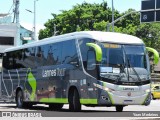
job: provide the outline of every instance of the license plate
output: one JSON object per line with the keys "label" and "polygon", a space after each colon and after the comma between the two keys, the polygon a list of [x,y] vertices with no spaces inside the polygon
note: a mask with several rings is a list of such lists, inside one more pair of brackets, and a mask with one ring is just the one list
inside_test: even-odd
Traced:
{"label": "license plate", "polygon": [[124,100],[124,103],[133,103],[133,100]]}

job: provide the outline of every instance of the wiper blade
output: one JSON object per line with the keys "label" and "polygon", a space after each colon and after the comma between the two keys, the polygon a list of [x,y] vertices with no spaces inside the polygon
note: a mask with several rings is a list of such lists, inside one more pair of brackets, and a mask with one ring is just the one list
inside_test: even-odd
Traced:
{"label": "wiper blade", "polygon": [[129,76],[128,65],[130,69],[131,67],[132,69],[136,75],[138,79],[141,83],[142,85],[142,81],[140,77],[135,69],[131,64],[129,59],[127,55],[124,47],[123,47],[126,59],[127,59],[127,64],[128,62],[127,68],[128,76],[128,80],[129,82],[129,78],[130,74]]}
{"label": "wiper blade", "polygon": [[[140,77],[134,67],[133,67],[129,62],[130,66],[135,73],[138,79],[141,83],[142,85],[142,81]],[[129,59],[128,61],[130,62]]]}

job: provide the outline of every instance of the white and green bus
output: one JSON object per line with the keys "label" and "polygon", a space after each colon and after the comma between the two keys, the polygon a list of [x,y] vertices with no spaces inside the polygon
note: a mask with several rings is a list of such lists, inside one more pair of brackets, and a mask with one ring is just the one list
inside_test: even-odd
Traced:
{"label": "white and green bus", "polygon": [[64,104],[69,104],[69,109],[72,111],[81,111],[81,105],[94,107],[99,106],[103,106],[108,107],[115,106],[116,111],[123,111],[123,107],[129,105],[149,105],[151,92],[150,87],[151,82],[150,79],[150,65],[146,48],[142,40],[136,37],[129,35],[118,33],[94,31],[84,31],[82,32],[76,32],[58,36],[51,37],[40,41],[31,43],[18,47],[12,48],[5,50],[3,58],[3,65],[1,85],[1,97],[5,100],[15,100],[18,107],[29,107],[35,104],[47,104],[54,110],[58,110],[62,108]]}

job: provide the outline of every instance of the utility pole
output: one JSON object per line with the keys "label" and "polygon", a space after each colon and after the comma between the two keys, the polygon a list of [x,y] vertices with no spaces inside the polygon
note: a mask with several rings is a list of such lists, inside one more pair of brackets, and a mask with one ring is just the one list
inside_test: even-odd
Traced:
{"label": "utility pole", "polygon": [[56,36],[56,34],[60,31],[57,31],[56,26],[56,24],[54,24],[54,36]]}
{"label": "utility pole", "polygon": [[34,0],[34,11],[33,11],[26,9],[26,11],[27,11],[34,14],[34,16],[33,20],[34,18],[33,23],[33,29],[32,36],[33,34],[33,38],[36,42],[38,39],[36,37],[36,2],[39,0]]}
{"label": "utility pole", "polygon": [[112,1],[112,24],[113,22],[112,26],[112,30],[114,33],[114,22],[113,24],[114,18],[114,4],[113,0]]}
{"label": "utility pole", "polygon": [[19,0],[16,0],[16,23],[19,24]]}
{"label": "utility pole", "polygon": [[34,29],[33,27],[34,31],[34,40],[37,41],[36,34],[36,1],[37,1],[39,0],[34,0]]}
{"label": "utility pole", "polygon": [[16,18],[16,23],[19,24],[19,2],[20,4],[19,0],[13,0],[14,5],[15,3],[14,13],[14,17],[13,21],[14,23]]}
{"label": "utility pole", "polygon": [[113,25],[113,24],[119,21],[125,17],[129,15],[134,13],[138,13],[142,11],[132,11],[128,13],[127,13],[120,17],[110,23],[107,24],[107,29],[108,33],[110,29],[110,25],[114,26]]}
{"label": "utility pole", "polygon": [[[15,4],[14,12],[14,16],[13,23],[16,23],[17,26],[17,35],[15,36],[17,36],[15,40],[14,39],[16,46],[18,46],[22,44],[22,41],[20,39],[20,27],[19,14],[19,4],[20,4],[19,0],[13,0],[14,6]],[[16,22],[15,21],[16,19]]]}

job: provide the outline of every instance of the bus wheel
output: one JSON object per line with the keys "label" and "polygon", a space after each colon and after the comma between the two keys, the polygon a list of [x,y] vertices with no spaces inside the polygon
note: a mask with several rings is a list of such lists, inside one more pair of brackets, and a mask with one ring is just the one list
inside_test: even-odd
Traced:
{"label": "bus wheel", "polygon": [[70,111],[76,112],[81,111],[81,106],[78,92],[76,89],[73,89],[73,90],[69,92],[69,107]]}
{"label": "bus wheel", "polygon": [[19,90],[16,95],[16,103],[18,108],[22,108],[23,106],[23,94],[21,90]]}
{"label": "bus wheel", "polygon": [[64,104],[49,104],[49,108],[52,110],[61,110]]}
{"label": "bus wheel", "polygon": [[116,107],[116,111],[118,112],[122,112],[123,110],[123,106],[119,105],[117,106]]}

